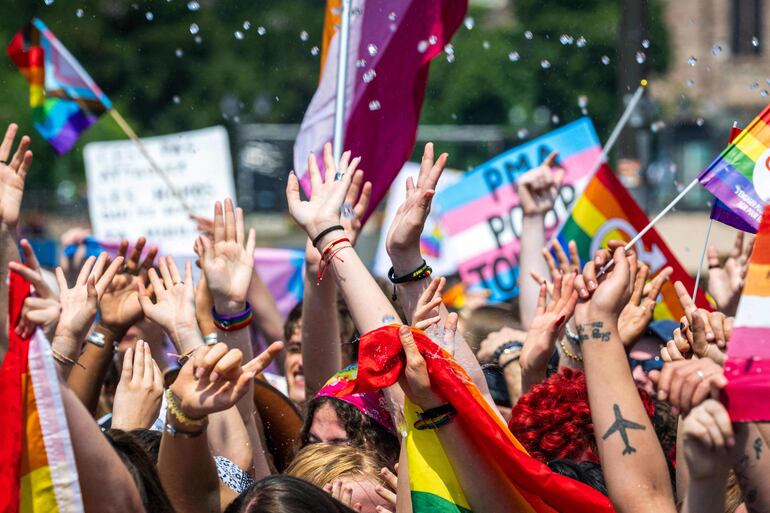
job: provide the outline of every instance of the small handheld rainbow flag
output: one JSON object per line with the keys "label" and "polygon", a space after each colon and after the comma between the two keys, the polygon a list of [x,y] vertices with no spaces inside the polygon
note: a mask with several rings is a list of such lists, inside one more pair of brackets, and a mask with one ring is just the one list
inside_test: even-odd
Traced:
{"label": "small handheld rainbow flag", "polygon": [[770,106],[768,106],[744,129],[698,177],[699,182],[722,203],[719,208],[730,211],[734,216],[722,215],[719,221],[744,231],[756,231],[762,216],[763,207],[770,198],[770,125]]}
{"label": "small handheld rainbow flag", "polygon": [[728,382],[725,392],[726,403],[731,420],[736,422],[770,421],[770,404],[767,400],[770,395],[770,380],[768,380],[768,366],[770,362],[770,321],[767,316],[770,311],[770,206],[766,206],[753,247],[742,296],[740,300],[731,337],[728,345],[725,372]]}
{"label": "small handheld rainbow flag", "polygon": [[[420,330],[412,329],[414,338],[420,352],[425,359],[432,387],[451,403],[458,412],[455,420],[472,440],[478,451],[474,456],[504,475],[512,496],[518,497],[508,510],[536,513],[598,513],[614,511],[609,499],[589,486],[553,472],[543,463],[529,456],[526,451],[486,401],[465,371],[448,352],[442,349]],[[407,426],[407,448],[411,496],[414,513],[470,513],[472,509],[434,430],[418,430],[413,427],[418,408],[407,400],[405,407]],[[398,334],[399,326],[390,324],[365,334],[360,339],[358,372],[355,380],[336,392],[339,397],[388,387],[396,382],[405,364],[403,350]]]}
{"label": "small handheld rainbow flag", "polygon": [[0,511],[7,513],[67,512],[80,513],[84,512],[76,466],[58,380],[58,375],[48,342],[39,330],[29,339],[21,339],[13,329],[18,323],[24,301],[30,292],[30,284],[13,272],[10,277],[9,306],[9,348],[0,368],[0,473]]}
{"label": "small handheld rainbow flag", "polygon": [[[576,242],[582,263],[590,261],[596,251],[606,246],[609,240],[620,240],[628,242],[650,223],[647,216],[605,163],[596,173],[576,202],[572,212],[556,238],[567,252],[570,239]],[[689,291],[694,287],[693,279],[682,266],[654,228],[646,233],[635,247],[640,260],[650,266],[652,273],[656,273],[667,266],[673,267],[673,273],[660,291],[664,299],[655,306],[655,319],[672,319],[678,321],[684,314],[673,286],[674,281],[681,281]],[[704,293],[699,289],[695,300],[699,307],[711,309]]]}
{"label": "small handheld rainbow flag", "polygon": [[53,147],[57,154],[64,154],[72,148],[81,134],[98,120],[99,116],[112,108],[112,103],[70,53],[41,20],[35,18],[13,37],[7,49],[7,54],[27,79],[30,85],[30,104],[32,108],[34,125],[38,131]]}

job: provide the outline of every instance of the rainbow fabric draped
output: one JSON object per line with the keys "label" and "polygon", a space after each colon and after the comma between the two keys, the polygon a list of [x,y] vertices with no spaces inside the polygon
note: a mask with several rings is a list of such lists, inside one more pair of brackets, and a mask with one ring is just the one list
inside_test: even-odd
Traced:
{"label": "rainbow fabric draped", "polygon": [[13,37],[7,49],[7,54],[30,84],[30,104],[32,108],[34,125],[43,138],[49,142],[57,154],[64,154],[70,150],[84,131],[98,120],[101,115],[112,108],[112,103],[70,53],[41,20],[35,18]]}
{"label": "rainbow fabric draped", "polygon": [[[628,242],[650,223],[648,218],[631,195],[612,172],[608,165],[603,164],[589,183],[576,203],[570,216],[565,222],[557,237],[557,239],[566,252],[570,240],[575,240],[582,263],[590,261],[598,249],[607,247],[607,242],[614,239]],[[650,267],[653,274],[668,266],[673,267],[673,273],[661,290],[662,300],[657,303],[654,314],[656,320],[663,319],[671,319],[677,321],[684,315],[673,285],[674,281],[681,281],[689,291],[694,288],[694,281],[690,275],[682,266],[655,229],[651,228],[642,238],[635,247],[639,259]],[[698,290],[696,301],[699,307],[711,309],[703,290]]]}
{"label": "rainbow fabric draped", "polygon": [[29,339],[20,339],[13,328],[17,325],[24,300],[30,293],[30,285],[16,274],[11,274],[9,298],[9,349],[0,369],[0,468],[0,513],[78,513],[83,512],[78,476],[55,366],[48,342],[39,330]]}
{"label": "rainbow fabric draped", "polygon": [[770,106],[768,106],[742,131],[736,136],[713,162],[698,177],[699,182],[721,202],[716,211],[719,221],[744,231],[756,231],[759,225],[764,205],[770,198],[770,125]]}
{"label": "rainbow fabric draped", "polygon": [[[530,456],[488,404],[465,371],[450,355],[431,340],[422,331],[414,329],[413,334],[418,348],[425,359],[432,386],[455,407],[458,413],[453,422],[458,423],[473,442],[477,452],[472,457],[496,468],[506,479],[512,496],[517,496],[516,502],[510,505],[510,511],[544,513],[548,512],[593,513],[614,511],[609,499],[596,490],[575,480],[553,473],[546,465]],[[469,513],[471,509],[435,432],[431,430],[420,431],[413,428],[418,408],[406,402],[405,413],[407,424],[407,448],[411,492],[414,513]],[[394,384],[402,371],[405,360],[398,333],[399,326],[391,324],[365,334],[360,339],[358,376],[345,388],[337,391],[338,396],[381,389]]]}
{"label": "rainbow fabric draped", "polygon": [[770,206],[766,206],[753,247],[743,291],[738,308],[731,337],[728,345],[725,372],[728,382],[725,392],[726,403],[731,420],[738,422],[770,421],[770,405],[767,400],[770,395],[770,381],[768,377],[770,362],[770,320],[767,315],[770,310]]}

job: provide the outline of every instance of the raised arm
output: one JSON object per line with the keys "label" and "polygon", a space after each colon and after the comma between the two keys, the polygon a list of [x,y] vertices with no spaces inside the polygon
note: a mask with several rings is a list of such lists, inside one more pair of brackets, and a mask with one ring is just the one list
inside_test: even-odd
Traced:
{"label": "raised arm", "polygon": [[[333,279],[318,280],[319,266],[322,258],[319,249],[314,246],[309,238],[306,245],[305,280],[302,311],[302,338],[303,370],[305,378],[306,398],[311,399],[325,383],[332,376],[341,369],[342,360],[339,318],[337,307],[337,285]],[[355,245],[362,226],[360,219],[368,206],[372,186],[370,182],[364,183],[362,170],[357,170],[353,175],[350,187],[347,192],[338,223],[344,229],[336,234],[340,237],[347,237],[351,245]],[[325,168],[334,167],[330,143],[324,147]],[[346,159],[350,158],[347,152]]]}
{"label": "raised arm", "polygon": [[220,513],[236,497],[235,492],[220,484],[206,434],[209,415],[231,409],[247,392],[249,384],[256,374],[262,371],[281,349],[281,343],[274,343],[263,353],[243,366],[242,352],[237,349],[228,349],[224,343],[200,347],[181,369],[176,380],[167,393],[169,402],[166,424],[161,441],[158,468],[162,484],[176,510],[193,513]]}
{"label": "raised arm", "polygon": [[[16,151],[11,159],[11,154],[18,129],[18,125],[12,123],[8,127],[0,147],[0,312],[8,312],[8,290],[7,286],[9,263],[19,259],[19,254],[16,242],[16,235],[26,175],[31,166],[33,157],[32,152],[28,150],[30,143],[30,138],[26,135],[22,137]],[[8,320],[6,315],[0,315],[0,365],[4,359],[8,349]]]}
{"label": "raised arm", "polygon": [[[522,234],[520,240],[521,248],[519,256],[520,276],[527,277],[533,272],[546,276],[548,270],[541,256],[541,248],[546,246],[545,217],[553,208],[564,173],[562,169],[554,167],[558,154],[553,151],[541,165],[524,173],[516,182],[520,204],[523,216],[522,225]],[[519,306],[523,329],[528,329],[536,315],[539,292],[539,285],[526,277],[520,280]]]}
{"label": "raised arm", "polygon": [[[338,286],[347,304],[356,327],[362,333],[370,331],[384,325],[398,322],[398,315],[358,256],[350,243],[342,241],[332,244],[339,240],[342,235],[342,229],[330,231],[322,236],[318,242],[317,247],[330,249],[322,263],[327,270],[324,279],[331,279],[327,271],[333,269]],[[287,199],[291,216],[305,231],[310,239],[314,240],[323,232],[339,224],[340,213],[358,163],[358,159],[348,162],[349,155],[344,155],[339,165],[341,179],[335,180],[337,166],[327,166],[325,180],[322,179],[315,157],[311,155],[308,162],[311,181],[312,193],[310,201],[301,201],[299,194],[299,182],[294,172],[289,175],[287,186]]]}
{"label": "raised arm", "polygon": [[619,335],[617,321],[622,308],[630,298],[636,270],[635,257],[627,258],[622,248],[618,248],[613,255],[615,265],[609,274],[597,279],[594,266],[600,266],[604,263],[600,252],[597,256],[598,263],[588,262],[581,280],[587,283],[598,283],[598,287],[592,287],[592,298],[577,305],[575,316],[582,347],[587,388],[595,436],[610,497],[616,509],[622,512],[674,512],[675,508],[664,456],[634,382],[623,345]]}
{"label": "raised arm", "polygon": [[[406,197],[404,202],[399,208],[387,235],[386,248],[391,259],[393,267],[393,274],[397,277],[407,276],[420,269],[424,261],[420,252],[420,237],[431,209],[432,199],[435,194],[435,188],[447,162],[448,155],[444,152],[434,161],[433,143],[428,143],[425,147],[417,182],[408,179],[406,185]],[[457,334],[447,349],[452,352],[457,360],[466,370],[489,403],[493,405],[486,381],[477,359],[461,334]],[[421,297],[432,281],[430,274],[421,273],[421,279],[401,283],[396,286],[398,297],[406,317],[405,321],[409,324],[413,324],[413,315]],[[434,312],[445,322],[448,311],[442,302]]]}

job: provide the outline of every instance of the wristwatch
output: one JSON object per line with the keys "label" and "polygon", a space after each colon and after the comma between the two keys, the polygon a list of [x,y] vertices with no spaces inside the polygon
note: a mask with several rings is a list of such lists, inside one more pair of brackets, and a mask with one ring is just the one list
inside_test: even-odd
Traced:
{"label": "wristwatch", "polygon": [[523,346],[522,342],[514,341],[509,341],[499,346],[494,352],[491,359],[492,362],[500,366],[500,358],[504,355],[506,355],[518,350],[521,350]]}

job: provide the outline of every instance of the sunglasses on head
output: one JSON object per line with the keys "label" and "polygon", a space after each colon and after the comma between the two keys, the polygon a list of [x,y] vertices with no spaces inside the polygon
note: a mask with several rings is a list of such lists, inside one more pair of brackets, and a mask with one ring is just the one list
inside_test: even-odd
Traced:
{"label": "sunglasses on head", "polygon": [[660,356],[655,356],[649,359],[639,360],[633,358],[629,358],[630,366],[632,370],[639,366],[641,366],[644,372],[648,373],[653,370],[661,370],[664,363]]}

